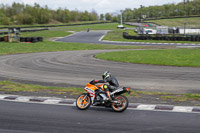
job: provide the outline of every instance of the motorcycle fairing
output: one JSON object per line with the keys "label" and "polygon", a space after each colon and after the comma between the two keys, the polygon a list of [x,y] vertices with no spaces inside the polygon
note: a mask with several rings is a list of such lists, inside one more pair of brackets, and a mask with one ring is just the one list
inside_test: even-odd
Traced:
{"label": "motorcycle fairing", "polygon": [[94,85],[88,83],[84,89],[86,91],[89,93],[92,103],[93,104],[94,103],[95,95],[95,90],[99,89]]}

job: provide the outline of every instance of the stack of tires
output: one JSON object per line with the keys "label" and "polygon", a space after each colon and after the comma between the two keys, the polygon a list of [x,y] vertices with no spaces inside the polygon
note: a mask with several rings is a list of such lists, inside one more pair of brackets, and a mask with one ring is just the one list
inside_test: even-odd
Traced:
{"label": "stack of tires", "polygon": [[169,36],[165,35],[167,36],[159,35],[153,35],[155,36],[148,35],[144,35],[134,36],[130,35],[126,32],[123,32],[123,37],[127,39],[142,40],[159,40],[174,41],[198,41],[199,43],[200,39],[200,35],[196,35],[182,36],[171,36],[167,35]]}
{"label": "stack of tires", "polygon": [[32,43],[41,42],[43,41],[43,37],[20,37],[20,42],[28,42]]}
{"label": "stack of tires", "polygon": [[4,37],[0,37],[0,42],[3,42],[4,41]]}

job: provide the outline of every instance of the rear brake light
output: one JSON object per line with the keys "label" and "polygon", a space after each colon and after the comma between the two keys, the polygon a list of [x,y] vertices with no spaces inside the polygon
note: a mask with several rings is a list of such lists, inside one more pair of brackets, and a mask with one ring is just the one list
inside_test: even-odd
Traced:
{"label": "rear brake light", "polygon": [[131,89],[130,88],[126,88],[127,92]]}

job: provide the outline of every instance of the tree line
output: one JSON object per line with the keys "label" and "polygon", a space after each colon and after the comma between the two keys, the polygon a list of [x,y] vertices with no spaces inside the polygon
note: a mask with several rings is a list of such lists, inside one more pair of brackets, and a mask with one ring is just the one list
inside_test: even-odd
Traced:
{"label": "tree line", "polygon": [[48,6],[42,7],[38,4],[36,3],[33,5],[34,6],[17,3],[14,2],[11,6],[2,4],[0,6],[0,24],[4,25],[15,24],[47,24],[51,22],[56,23],[67,23],[71,21],[94,21],[99,20],[99,17],[96,11],[94,10],[90,12],[86,11],[83,12],[76,10],[71,11],[67,9],[62,9],[60,8],[56,10],[49,9]]}
{"label": "tree line", "polygon": [[21,24],[47,24],[51,22],[52,23],[66,23],[80,21],[97,21],[99,20],[104,21],[108,21],[117,22],[118,20],[118,16],[114,16],[109,13],[104,14],[100,14],[100,17],[95,10],[93,10],[90,12],[86,11],[82,11],[74,10],[71,11],[66,8],[64,9],[60,8],[56,10],[49,9],[47,5],[45,7],[41,7],[39,4],[35,3],[33,6],[29,5],[22,4],[14,2],[12,5],[7,5],[1,4],[0,7],[0,24],[4,25]]}
{"label": "tree line", "polygon": [[181,17],[196,16],[200,16],[200,0],[182,0],[184,1],[177,4],[171,3],[173,4],[167,4],[160,6],[152,6],[146,7],[141,5],[141,7],[140,8],[128,9],[128,8],[123,11],[123,18],[125,21],[129,21],[135,19],[133,20],[150,19],[164,18],[177,17]]}
{"label": "tree line", "polygon": [[[119,22],[120,20],[120,14],[118,15],[113,15],[110,13],[102,14],[98,15],[96,11],[92,10],[91,12],[74,10],[71,11],[66,8],[64,9],[60,8],[56,10],[49,9],[47,5],[43,7],[36,3],[33,6],[29,5],[22,4],[14,2],[12,5],[7,5],[1,4],[0,7],[0,24],[4,25],[21,24],[37,24],[60,23],[66,23],[80,21],[98,21],[96,20],[106,21]],[[148,6],[150,7],[141,6],[140,8],[136,8],[132,9],[128,8],[123,11],[123,20],[126,21],[136,20],[147,19],[168,18],[173,17],[194,16],[195,15],[200,16],[200,0],[183,0],[186,2],[181,2],[177,4],[171,3],[173,4],[167,4],[160,6]]]}

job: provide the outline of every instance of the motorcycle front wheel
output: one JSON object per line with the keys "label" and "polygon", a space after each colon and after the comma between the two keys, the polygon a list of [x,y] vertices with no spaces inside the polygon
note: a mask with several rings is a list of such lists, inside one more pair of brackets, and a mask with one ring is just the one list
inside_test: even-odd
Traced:
{"label": "motorcycle front wheel", "polygon": [[128,100],[125,96],[121,95],[117,96],[114,98],[114,101],[111,106],[114,111],[118,112],[122,112],[126,110],[128,106]]}
{"label": "motorcycle front wheel", "polygon": [[82,94],[77,98],[76,103],[76,107],[81,110],[85,110],[89,108],[91,104],[91,100],[89,96],[86,94]]}

